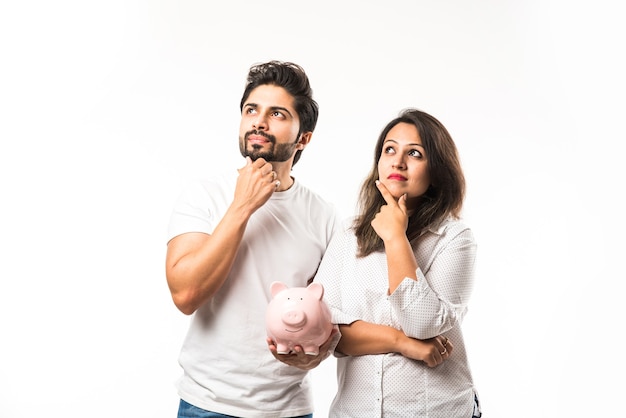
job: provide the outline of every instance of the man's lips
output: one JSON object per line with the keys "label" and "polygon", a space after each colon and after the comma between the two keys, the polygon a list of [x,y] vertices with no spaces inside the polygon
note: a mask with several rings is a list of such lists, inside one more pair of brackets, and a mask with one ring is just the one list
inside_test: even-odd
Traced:
{"label": "man's lips", "polygon": [[256,144],[261,144],[270,143],[271,141],[267,138],[261,135],[249,135],[247,139],[249,143]]}
{"label": "man's lips", "polygon": [[273,136],[261,131],[252,130],[247,132],[244,138],[249,143],[255,144],[259,144],[274,143],[275,139]]}
{"label": "man's lips", "polygon": [[388,176],[387,179],[390,180],[406,181],[408,179],[403,176],[398,174],[392,174]]}

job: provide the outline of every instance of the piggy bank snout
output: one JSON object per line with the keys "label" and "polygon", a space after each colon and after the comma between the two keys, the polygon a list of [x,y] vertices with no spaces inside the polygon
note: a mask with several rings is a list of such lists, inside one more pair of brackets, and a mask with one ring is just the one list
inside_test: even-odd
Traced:
{"label": "piggy bank snout", "polygon": [[304,311],[297,309],[288,309],[282,313],[282,318],[283,322],[289,325],[294,327],[301,326],[305,324],[307,319],[306,314]]}

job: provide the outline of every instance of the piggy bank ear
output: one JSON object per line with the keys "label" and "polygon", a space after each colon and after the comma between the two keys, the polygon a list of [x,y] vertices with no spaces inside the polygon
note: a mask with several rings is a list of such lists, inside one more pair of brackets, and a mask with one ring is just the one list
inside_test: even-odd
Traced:
{"label": "piggy bank ear", "polygon": [[287,289],[287,286],[283,283],[279,281],[273,281],[270,286],[270,290],[272,297],[273,297],[280,292],[285,289]]}
{"label": "piggy bank ear", "polygon": [[312,292],[315,297],[320,300],[322,299],[324,293],[324,289],[322,284],[314,282],[307,287],[308,291]]}

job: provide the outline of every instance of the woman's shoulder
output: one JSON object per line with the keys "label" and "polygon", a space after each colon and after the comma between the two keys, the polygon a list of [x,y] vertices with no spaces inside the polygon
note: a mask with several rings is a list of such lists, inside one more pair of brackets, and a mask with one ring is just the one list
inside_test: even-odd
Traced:
{"label": "woman's shoulder", "polygon": [[349,231],[353,230],[354,225],[356,218],[356,216],[352,215],[354,216],[349,216],[344,218],[341,223],[342,229],[345,231]]}
{"label": "woman's shoulder", "polygon": [[355,216],[349,216],[344,218],[339,222],[338,227],[335,231],[334,236],[334,241],[340,241],[344,243],[348,242],[352,240],[356,240],[354,229],[354,222]]}
{"label": "woman's shoulder", "polygon": [[471,236],[472,232],[470,226],[462,219],[449,217],[444,220],[438,225],[434,227],[430,228],[430,231],[438,235],[450,235],[455,236],[461,234],[466,234]]}

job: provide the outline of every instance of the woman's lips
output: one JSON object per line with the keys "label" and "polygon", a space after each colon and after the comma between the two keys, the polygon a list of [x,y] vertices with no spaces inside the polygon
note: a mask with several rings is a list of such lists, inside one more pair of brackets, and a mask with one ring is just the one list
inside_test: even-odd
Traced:
{"label": "woman's lips", "polygon": [[403,176],[398,174],[392,174],[388,176],[387,179],[390,180],[406,181],[408,179]]}

